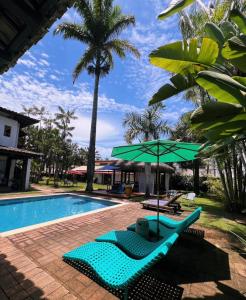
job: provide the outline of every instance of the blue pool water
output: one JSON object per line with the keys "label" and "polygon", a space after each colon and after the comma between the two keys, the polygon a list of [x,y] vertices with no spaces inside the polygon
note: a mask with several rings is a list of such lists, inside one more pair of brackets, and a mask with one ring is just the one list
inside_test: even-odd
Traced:
{"label": "blue pool water", "polygon": [[104,200],[98,200],[85,196],[79,196],[66,194],[64,195],[58,195],[41,197],[37,197],[8,200],[4,200],[0,201],[0,232],[7,231],[27,226],[41,223],[61,218],[95,210],[116,205],[118,204]]}

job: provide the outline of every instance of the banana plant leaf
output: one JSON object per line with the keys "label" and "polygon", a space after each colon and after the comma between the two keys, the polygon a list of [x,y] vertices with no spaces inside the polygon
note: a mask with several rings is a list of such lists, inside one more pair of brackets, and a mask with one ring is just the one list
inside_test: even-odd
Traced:
{"label": "banana plant leaf", "polygon": [[211,96],[215,98],[220,102],[235,104],[240,104],[246,107],[246,86],[239,82],[238,77],[231,77],[227,75],[211,71],[203,71],[198,73],[196,80],[197,83],[208,92]]}
{"label": "banana plant leaf", "polygon": [[246,72],[246,35],[243,35],[239,36],[235,36],[228,40],[225,44],[221,52],[223,57],[231,61],[231,63],[238,67],[241,71]]}
{"label": "banana plant leaf", "polygon": [[215,63],[219,53],[219,47],[217,43],[211,39],[207,38],[203,38],[200,48],[198,46],[198,39],[192,39],[189,43],[186,41],[179,41],[169,44],[163,46],[154,51],[150,55],[150,62],[154,65],[161,68],[173,73],[185,74],[190,73],[196,73],[214,64]]}
{"label": "banana plant leaf", "polygon": [[192,113],[191,118],[191,122],[195,128],[194,124],[195,125],[198,124],[209,123],[213,124],[219,122],[225,122],[243,112],[244,112],[244,108],[240,105],[236,104],[231,104],[220,102],[211,102],[203,105],[199,107]]}
{"label": "banana plant leaf", "polygon": [[221,125],[208,130],[209,129],[204,129],[202,130],[203,134],[210,142],[214,143],[220,140],[222,140],[227,139],[236,135],[242,134],[246,132],[245,121],[245,115],[243,121],[230,121]]}
{"label": "banana plant leaf", "polygon": [[191,75],[184,76],[180,74],[178,74],[174,76],[169,80],[173,83],[171,84],[166,84],[159,89],[157,93],[154,94],[152,98],[149,102],[150,105],[152,105],[159,102],[169,98],[192,87],[197,84],[196,83],[193,76]]}
{"label": "banana plant leaf", "polygon": [[242,33],[246,34],[246,19],[245,15],[238,10],[237,9],[233,9],[230,13],[230,18],[238,27]]}
{"label": "banana plant leaf", "polygon": [[163,20],[168,17],[178,12],[179,12],[194,2],[196,1],[194,0],[174,0],[170,3],[169,7],[159,14],[158,18],[162,20]]}
{"label": "banana plant leaf", "polygon": [[212,144],[209,142],[208,141],[200,151],[199,153],[199,157],[211,157],[212,155],[219,154],[223,153],[225,148],[233,143],[237,140],[237,136],[233,137],[229,136],[231,137],[229,137],[216,141],[217,142]]}
{"label": "banana plant leaf", "polygon": [[231,22],[227,21],[223,21],[219,26],[221,30],[222,31],[225,38],[225,40],[227,40],[237,35],[237,31],[234,26],[233,26]]}
{"label": "banana plant leaf", "polygon": [[201,130],[207,139],[213,142],[236,134],[240,134],[246,131],[246,113],[243,107],[239,105],[235,105],[226,103],[212,102],[207,104],[203,105],[194,111],[191,117],[192,128],[196,130]]}
{"label": "banana plant leaf", "polygon": [[210,38],[215,41],[222,47],[225,41],[225,37],[221,29],[215,24],[211,22],[207,22],[205,25],[204,29],[205,31],[206,37]]}

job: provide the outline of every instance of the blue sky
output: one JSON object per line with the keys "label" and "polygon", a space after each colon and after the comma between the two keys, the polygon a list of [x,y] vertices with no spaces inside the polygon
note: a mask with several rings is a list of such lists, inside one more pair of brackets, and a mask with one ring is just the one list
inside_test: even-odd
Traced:
{"label": "blue sky", "polygon": [[[120,5],[124,13],[134,15],[136,19],[136,26],[128,29],[122,34],[121,38],[126,38],[138,48],[141,53],[141,59],[136,59],[130,55],[124,60],[115,59],[115,67],[109,75],[101,80],[98,116],[97,137],[97,148],[103,157],[109,157],[113,146],[124,144],[122,123],[122,119],[125,113],[131,111],[139,111],[145,108],[151,96],[162,84],[168,81],[169,75],[162,70],[150,65],[148,61],[148,54],[159,46],[177,40],[181,38],[178,28],[178,20],[175,16],[165,21],[158,21],[156,17],[167,5],[169,1],[151,0],[115,0],[115,3]],[[29,106],[34,105],[46,107],[50,114],[54,113],[59,105],[69,109],[75,109],[78,118],[74,123],[75,129],[72,138],[82,146],[88,146],[93,86],[94,80],[84,72],[73,86],[71,75],[74,67],[84,49],[83,45],[74,41],[64,41],[61,37],[53,36],[53,31],[56,25],[63,21],[78,22],[78,15],[71,9],[66,12],[64,16],[53,25],[45,36],[38,44],[33,46],[24,56],[19,59],[16,66],[0,77],[0,93],[1,105],[16,111],[22,111],[22,105]],[[166,101],[166,109],[163,117],[173,126],[181,114],[191,109],[191,105],[179,96]]]}

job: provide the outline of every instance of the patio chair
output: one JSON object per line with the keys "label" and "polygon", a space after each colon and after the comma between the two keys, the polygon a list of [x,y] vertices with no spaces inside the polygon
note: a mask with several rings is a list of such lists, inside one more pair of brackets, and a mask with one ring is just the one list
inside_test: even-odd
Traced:
{"label": "patio chair", "polygon": [[196,195],[196,194],[192,192],[193,193],[188,193],[188,194],[183,196],[182,198],[186,200],[188,200],[190,206],[190,203],[194,202]]}
{"label": "patio chair", "polygon": [[124,184],[117,184],[113,185],[112,189],[107,192],[111,193],[118,194],[123,194],[125,190],[125,188]]}
{"label": "patio chair", "polygon": [[[199,207],[196,209],[184,219],[179,221],[177,220],[172,219],[166,216],[159,216],[160,228],[160,236],[162,236],[166,234],[167,230],[175,229],[175,232],[180,233],[187,229],[189,227],[199,219],[203,207]],[[156,234],[157,226],[157,216],[147,216],[145,217],[149,222],[149,230],[151,234]],[[136,227],[136,224],[133,224],[129,226],[128,225],[127,230],[134,231],[135,231]]]}
{"label": "patio chair", "polygon": [[[173,198],[163,200],[159,200],[159,210],[166,211],[173,214],[177,213],[178,209],[179,211],[181,207],[179,203],[175,203],[176,197],[171,197]],[[157,207],[158,203],[157,204],[157,199],[149,199],[141,202],[141,203],[143,206],[143,208],[151,209],[155,209],[156,211]]]}
{"label": "patio chair", "polygon": [[162,258],[166,256],[169,250],[178,237],[178,234],[174,233],[163,243],[147,256],[144,258],[137,260],[129,257],[116,246],[114,244],[105,242],[91,242],[81,246],[67,253],[63,257],[66,262],[73,262],[77,264],[82,263],[88,265],[95,272],[97,276],[104,284],[110,288],[119,289],[124,289],[124,299],[127,299],[128,295],[128,286],[154,264]]}

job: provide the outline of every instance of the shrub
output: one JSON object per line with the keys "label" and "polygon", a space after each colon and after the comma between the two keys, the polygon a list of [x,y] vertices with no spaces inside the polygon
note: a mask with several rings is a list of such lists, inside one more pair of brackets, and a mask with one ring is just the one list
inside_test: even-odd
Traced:
{"label": "shrub", "polygon": [[208,191],[210,193],[215,196],[218,200],[224,200],[224,191],[222,183],[220,179],[218,178],[212,177],[208,177],[207,181]]}
{"label": "shrub", "polygon": [[[170,189],[182,190],[189,191],[193,191],[194,189],[194,185],[193,176],[189,176],[176,174],[172,176],[170,180]],[[207,177],[200,177],[199,180],[199,188],[201,192],[207,192],[208,190]]]}

